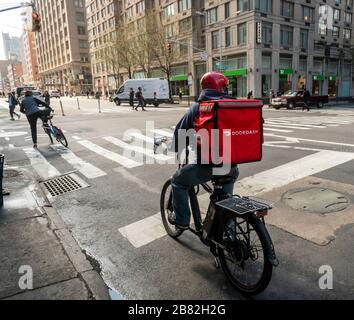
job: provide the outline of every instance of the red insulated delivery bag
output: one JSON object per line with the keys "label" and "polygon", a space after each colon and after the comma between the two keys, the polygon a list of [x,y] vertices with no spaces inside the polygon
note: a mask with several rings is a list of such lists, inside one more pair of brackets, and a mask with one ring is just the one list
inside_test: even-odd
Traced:
{"label": "red insulated delivery bag", "polygon": [[262,111],[263,105],[261,101],[255,100],[226,100],[221,100],[205,102],[201,102],[199,108],[200,114],[196,121],[195,128],[197,136],[197,143],[200,149],[201,161],[202,164],[211,164],[215,165],[230,164],[234,165],[244,163],[256,162],[262,160],[263,128],[263,122]]}

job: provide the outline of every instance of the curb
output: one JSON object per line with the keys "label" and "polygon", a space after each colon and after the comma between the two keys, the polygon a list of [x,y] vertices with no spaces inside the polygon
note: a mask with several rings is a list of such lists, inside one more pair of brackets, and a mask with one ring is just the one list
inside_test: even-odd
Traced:
{"label": "curb", "polygon": [[100,275],[95,269],[74,238],[64,222],[54,207],[49,202],[45,195],[42,185],[40,183],[39,186],[46,203],[41,207],[47,216],[49,223],[49,228],[52,230],[59,240],[62,246],[64,251],[73,265],[78,274],[78,276],[85,284],[93,300],[111,300],[109,293],[109,289]]}

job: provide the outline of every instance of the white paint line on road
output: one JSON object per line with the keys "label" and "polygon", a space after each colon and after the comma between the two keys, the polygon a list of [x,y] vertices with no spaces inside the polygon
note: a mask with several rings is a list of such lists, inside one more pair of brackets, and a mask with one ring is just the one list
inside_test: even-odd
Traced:
{"label": "white paint line on road", "polygon": [[9,144],[9,148],[12,149],[16,148],[15,147],[13,144]]}
{"label": "white paint line on road", "polygon": [[[354,147],[354,144],[349,144],[341,143],[326,141],[317,140],[301,138],[294,138],[301,141],[305,141],[318,143],[325,144],[334,145],[343,146]],[[279,135],[271,134],[267,134],[266,132],[265,136],[281,138],[288,139],[289,137]]]}
{"label": "white paint line on road", "polygon": [[284,128],[300,130],[311,130],[310,128],[306,128],[298,126],[296,126],[296,125],[292,123],[291,125],[281,125],[275,124],[268,122],[267,122],[264,124],[268,127]]}
{"label": "white paint line on road", "polygon": [[264,123],[269,124],[274,124],[279,125],[277,124],[284,125],[292,125],[305,127],[312,128],[318,128],[323,129],[321,128],[326,128],[325,126],[321,125],[308,124],[300,123],[296,121],[282,121],[274,119],[270,119],[272,120],[268,120]]}
{"label": "white paint line on road", "polygon": [[83,141],[77,141],[77,144],[78,143],[90,150],[98,154],[103,157],[104,157],[121,165],[127,168],[131,168],[138,167],[144,165],[141,163],[139,163],[131,159],[125,157],[113,152],[101,147],[91,142],[86,140],[81,140]]}
{"label": "white paint line on road", "polygon": [[137,132],[130,132],[132,133],[128,133],[129,138],[130,137],[133,137],[139,140],[147,142],[152,144],[154,143],[154,139],[150,137],[149,137]]}
{"label": "white paint line on road", "polygon": [[153,129],[155,130],[150,130],[153,132],[162,136],[165,136],[169,138],[173,138],[173,132],[159,129]]}
{"label": "white paint line on road", "polygon": [[31,164],[34,169],[38,174],[42,180],[45,180],[53,178],[61,175],[59,171],[48,162],[44,157],[37,149],[31,148],[25,148],[23,149],[27,156],[30,160]]}
{"label": "white paint line on road", "polygon": [[173,157],[171,157],[161,154],[154,154],[153,147],[153,145],[151,149],[151,150],[141,147],[128,144],[121,140],[111,136],[107,137],[103,137],[103,139],[113,144],[122,148],[136,152],[142,154],[160,161],[167,161],[173,159]]}
{"label": "white paint line on road", "polygon": [[9,137],[5,137],[6,142],[7,141],[10,141],[10,138]]}
{"label": "white paint line on road", "polygon": [[[321,151],[314,154],[288,163],[243,179],[235,184],[235,193],[242,195],[251,195],[255,196],[262,193],[270,191],[276,188],[282,187],[292,182],[329,169],[354,159],[354,153],[348,153],[332,151]],[[159,213],[119,229],[122,235],[136,248],[144,246],[166,235]],[[209,194],[205,194],[199,198],[201,204],[207,202],[209,198]]]}
{"label": "white paint line on road", "polygon": [[289,130],[277,129],[271,128],[267,128],[265,125],[264,130],[276,132],[289,133],[291,133],[295,131]]}
{"label": "white paint line on road", "polygon": [[72,136],[73,139],[77,140],[81,140],[80,137],[76,136]]}
{"label": "white paint line on road", "polygon": [[50,147],[55,151],[65,160],[82,174],[87,178],[89,179],[93,179],[107,175],[106,173],[98,168],[76,156],[70,149],[68,149],[61,145],[57,144],[58,145],[51,145]]}
{"label": "white paint line on road", "polygon": [[6,138],[4,139],[8,138],[13,137],[23,136],[27,134],[27,132],[21,131],[17,132],[0,132],[0,138]]}
{"label": "white paint line on road", "polygon": [[139,248],[150,243],[155,240],[160,238],[166,235],[166,232],[162,223],[161,216],[159,213],[119,229],[119,231],[135,248]]}

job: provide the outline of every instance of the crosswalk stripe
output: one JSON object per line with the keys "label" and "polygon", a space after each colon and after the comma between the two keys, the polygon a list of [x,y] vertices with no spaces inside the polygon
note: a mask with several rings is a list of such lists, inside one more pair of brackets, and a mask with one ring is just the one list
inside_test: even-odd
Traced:
{"label": "crosswalk stripe", "polygon": [[288,133],[295,132],[291,130],[287,130],[279,129],[269,128],[266,126],[265,125],[264,130],[278,132]]}
{"label": "crosswalk stripe", "polygon": [[34,169],[38,174],[42,180],[47,180],[55,177],[60,176],[60,172],[46,160],[44,156],[36,149],[32,148],[25,148],[23,149],[29,159],[31,164]]}
{"label": "crosswalk stripe", "polygon": [[267,124],[271,124],[290,125],[294,125],[303,127],[316,128],[325,128],[325,126],[311,124],[295,122],[283,121],[273,119],[265,122]]}
{"label": "crosswalk stripe", "polygon": [[171,138],[173,137],[173,133],[170,131],[163,130],[159,129],[155,129],[151,130],[151,131],[157,134]]}
{"label": "crosswalk stripe", "polygon": [[[235,184],[235,189],[236,193],[242,195],[251,195],[255,196],[262,193],[268,192],[276,188],[282,187],[288,184],[314,174],[324,171],[352,160],[354,159],[354,153],[349,153],[325,150],[288,163],[243,179]],[[161,221],[160,214],[156,214],[152,216],[119,229],[120,233],[136,248],[146,245],[166,235]],[[210,194],[205,194],[199,197],[201,207],[206,208]]]}
{"label": "crosswalk stripe", "polygon": [[98,168],[78,157],[69,149],[65,148],[64,146],[60,145],[56,144],[58,145],[51,145],[50,147],[55,151],[65,160],[82,174],[87,178],[89,179],[93,179],[107,175],[106,173]]}
{"label": "crosswalk stripe", "polygon": [[135,152],[142,154],[160,161],[167,161],[172,159],[174,158],[161,154],[154,154],[153,147],[153,145],[151,145],[151,151],[150,149],[141,147],[128,144],[121,140],[114,137],[108,136],[110,137],[104,137],[103,139],[113,144],[125,149],[134,151]]}
{"label": "crosswalk stripe", "polygon": [[306,128],[298,126],[296,126],[292,123],[291,125],[282,125],[274,124],[266,122],[267,127],[285,128],[291,129],[304,130],[311,130],[311,128]]}
{"label": "crosswalk stripe", "polygon": [[131,159],[125,157],[106,149],[99,146],[89,141],[85,140],[77,141],[77,143],[78,143],[90,150],[98,154],[127,168],[133,168],[138,167],[144,165],[141,163],[139,163]]}
{"label": "crosswalk stripe", "polygon": [[140,133],[136,132],[130,132],[132,133],[128,133],[129,138],[130,137],[133,137],[139,140],[144,141],[150,143],[154,143],[154,139],[152,137],[148,137]]}

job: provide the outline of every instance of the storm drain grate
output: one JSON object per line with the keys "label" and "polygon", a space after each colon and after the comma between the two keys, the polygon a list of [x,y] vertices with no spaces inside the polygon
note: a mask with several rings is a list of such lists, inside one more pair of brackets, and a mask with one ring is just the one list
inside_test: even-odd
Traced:
{"label": "storm drain grate", "polygon": [[51,179],[43,182],[43,184],[51,197],[55,197],[63,194],[79,190],[88,187],[88,184],[86,183],[76,175],[74,174],[68,174],[62,176]]}

